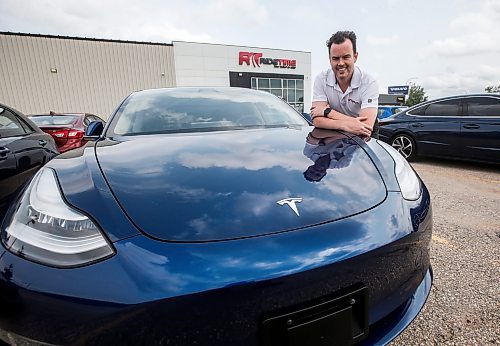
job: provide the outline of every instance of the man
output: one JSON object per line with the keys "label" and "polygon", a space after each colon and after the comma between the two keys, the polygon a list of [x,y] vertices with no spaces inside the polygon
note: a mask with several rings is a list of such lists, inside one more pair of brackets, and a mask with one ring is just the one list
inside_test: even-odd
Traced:
{"label": "man", "polygon": [[361,136],[371,136],[377,138],[378,134],[377,112],[379,92],[376,80],[355,65],[358,55],[356,48],[356,34],[351,31],[337,31],[327,42],[331,67],[317,76],[314,83],[311,115],[314,125],[318,128],[343,130]]}

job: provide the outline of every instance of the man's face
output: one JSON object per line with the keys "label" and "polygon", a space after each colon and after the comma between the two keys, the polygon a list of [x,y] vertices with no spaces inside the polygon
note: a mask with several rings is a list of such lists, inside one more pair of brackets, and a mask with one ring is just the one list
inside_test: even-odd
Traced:
{"label": "man's face", "polygon": [[358,53],[354,53],[352,42],[347,38],[343,43],[339,44],[332,44],[330,51],[330,62],[332,69],[334,72],[337,80],[343,82],[349,82],[352,77],[355,63],[357,59]]}

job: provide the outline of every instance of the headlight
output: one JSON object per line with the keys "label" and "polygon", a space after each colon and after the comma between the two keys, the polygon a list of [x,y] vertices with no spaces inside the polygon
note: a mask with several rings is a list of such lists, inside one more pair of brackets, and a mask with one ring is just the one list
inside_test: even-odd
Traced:
{"label": "headlight", "polygon": [[66,204],[63,199],[53,170],[48,168],[43,168],[35,176],[23,195],[10,220],[6,223],[2,233],[2,241],[8,250],[21,257],[44,264],[57,267],[71,267],[78,266],[110,256],[114,254],[113,249],[94,222],[85,215]]}
{"label": "headlight", "polygon": [[400,187],[401,192],[404,198],[408,200],[415,200],[419,198],[421,193],[421,185],[420,180],[416,174],[413,169],[404,157],[395,149],[390,145],[382,141],[378,140],[378,142],[393,158],[395,162],[395,172],[398,183]]}

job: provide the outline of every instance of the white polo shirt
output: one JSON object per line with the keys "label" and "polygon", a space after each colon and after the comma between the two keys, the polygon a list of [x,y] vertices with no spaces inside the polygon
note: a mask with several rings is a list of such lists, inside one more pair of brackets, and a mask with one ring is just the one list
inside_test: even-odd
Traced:
{"label": "white polo shirt", "polygon": [[344,94],[336,80],[334,73],[331,69],[321,72],[316,78],[314,84],[312,101],[326,101],[334,110],[353,117],[358,117],[361,109],[372,107],[378,108],[379,89],[377,81],[367,73],[362,71],[359,67],[355,66],[350,85]]}

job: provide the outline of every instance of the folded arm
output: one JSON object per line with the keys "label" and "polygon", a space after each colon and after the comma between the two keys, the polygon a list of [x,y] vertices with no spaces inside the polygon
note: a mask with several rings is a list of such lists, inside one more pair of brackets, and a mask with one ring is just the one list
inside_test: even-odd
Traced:
{"label": "folded arm", "polygon": [[329,107],[328,103],[325,101],[316,101],[312,103],[311,114],[314,126],[318,127],[318,128],[342,130],[348,132],[361,136],[370,136],[377,116],[377,108],[373,107],[365,108],[360,111],[359,117],[355,118],[341,113],[333,109],[328,115],[328,117],[324,117],[324,110]]}

